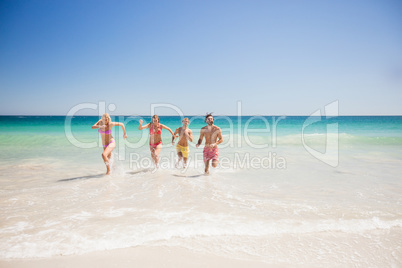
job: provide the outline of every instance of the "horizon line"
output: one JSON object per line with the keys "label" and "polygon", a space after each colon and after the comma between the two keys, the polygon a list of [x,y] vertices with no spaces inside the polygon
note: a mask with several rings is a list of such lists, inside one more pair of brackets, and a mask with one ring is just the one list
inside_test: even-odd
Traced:
{"label": "horizon line", "polygon": [[[26,117],[33,116],[62,116],[66,117],[68,115],[58,114],[29,114],[31,115],[23,114],[0,114],[0,116],[28,116]],[[402,116],[402,114],[353,114],[345,115],[341,114],[336,116],[332,116],[330,117],[345,116]],[[311,115],[297,115],[293,114],[289,115],[271,114],[272,115],[264,114],[248,114],[244,115],[239,115],[242,116],[279,116],[277,117],[284,116],[313,116]],[[139,116],[149,117],[153,115],[140,115],[142,114],[132,115],[125,114],[114,115],[110,114],[110,116],[130,116],[134,117]],[[235,117],[240,116],[235,114],[231,115],[225,114],[216,114],[212,116],[233,116]],[[98,117],[102,115],[100,115],[90,115],[78,114],[72,116],[89,116]],[[184,115],[184,117],[204,116],[206,115]],[[162,117],[165,116],[174,116],[181,117],[181,115],[157,115]],[[326,116],[324,115],[317,115],[320,116]]]}

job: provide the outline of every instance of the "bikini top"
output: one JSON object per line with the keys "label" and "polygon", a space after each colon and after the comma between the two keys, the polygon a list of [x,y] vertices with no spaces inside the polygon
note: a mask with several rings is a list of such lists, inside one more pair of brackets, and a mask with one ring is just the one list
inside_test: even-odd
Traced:
{"label": "bikini top", "polygon": [[[160,124],[159,123],[158,131],[155,133],[160,135],[162,131],[162,128]],[[150,127],[150,135],[153,135],[154,133],[154,128],[152,124]]]}
{"label": "bikini top", "polygon": [[111,129],[104,131],[103,131],[100,129],[98,129],[98,132],[102,134],[111,134],[112,129],[111,131]]}

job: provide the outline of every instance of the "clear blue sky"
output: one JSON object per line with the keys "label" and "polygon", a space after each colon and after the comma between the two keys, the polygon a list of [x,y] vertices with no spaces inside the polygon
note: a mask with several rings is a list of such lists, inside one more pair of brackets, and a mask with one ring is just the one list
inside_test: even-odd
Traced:
{"label": "clear blue sky", "polygon": [[[117,107],[112,114],[150,114],[151,103],[169,103],[179,107],[186,115],[197,115],[212,111],[216,114],[237,114],[237,101],[241,101],[243,114],[284,115],[308,115],[332,101],[338,101],[341,115],[402,114],[402,0],[339,0],[335,1],[265,0],[187,0],[113,1],[91,0],[34,0],[30,1],[0,0],[0,114],[65,115],[72,108],[81,103],[100,103],[113,104]],[[157,113],[164,114],[172,113],[167,109],[162,109]],[[85,109],[79,113],[97,113],[93,110]]]}

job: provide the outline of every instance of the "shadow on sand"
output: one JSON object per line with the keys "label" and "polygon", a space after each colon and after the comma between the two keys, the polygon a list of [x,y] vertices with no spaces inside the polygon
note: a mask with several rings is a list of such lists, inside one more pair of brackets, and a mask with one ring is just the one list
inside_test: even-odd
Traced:
{"label": "shadow on sand", "polygon": [[[144,169],[128,172],[127,173],[127,174],[134,175],[142,173],[154,172],[156,170],[152,168],[144,168]],[[204,174],[191,175],[187,175],[183,174],[184,175],[178,174],[173,174],[173,176],[180,177],[190,178],[194,178],[198,177],[205,176]]]}
{"label": "shadow on sand", "polygon": [[96,178],[100,178],[104,176],[107,176],[103,173],[101,174],[85,176],[76,177],[64,179],[58,180],[58,182],[72,181],[75,180],[83,180]]}
{"label": "shadow on sand", "polygon": [[205,174],[193,175],[183,175],[173,174],[173,176],[180,177],[190,178],[194,178],[198,177],[205,176]]}
{"label": "shadow on sand", "polygon": [[141,173],[145,173],[154,171],[154,169],[150,168],[144,168],[144,169],[128,172],[127,173],[127,174],[134,175]]}

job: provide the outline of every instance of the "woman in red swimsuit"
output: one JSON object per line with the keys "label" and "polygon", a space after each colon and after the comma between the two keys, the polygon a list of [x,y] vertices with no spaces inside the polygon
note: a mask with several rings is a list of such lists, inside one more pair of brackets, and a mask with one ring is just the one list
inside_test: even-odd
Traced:
{"label": "woman in red swimsuit", "polygon": [[162,148],[162,142],[161,135],[162,129],[166,129],[173,135],[171,136],[175,136],[172,130],[168,127],[160,123],[159,117],[155,114],[152,118],[152,123],[149,123],[143,126],[142,127],[143,120],[139,120],[139,125],[138,129],[141,130],[148,128],[149,128],[150,134],[150,149],[152,158],[156,168],[160,167],[159,166],[159,154]]}
{"label": "woman in red swimsuit", "polygon": [[116,146],[115,140],[111,134],[113,125],[114,126],[121,126],[123,130],[123,138],[127,138],[125,127],[123,123],[116,122],[112,122],[109,114],[105,113],[99,121],[92,126],[92,129],[98,129],[98,132],[101,134],[104,150],[102,154],[102,157],[106,166],[107,170],[106,174],[109,175],[110,173],[110,165],[109,161],[111,157],[111,154],[113,150]]}

